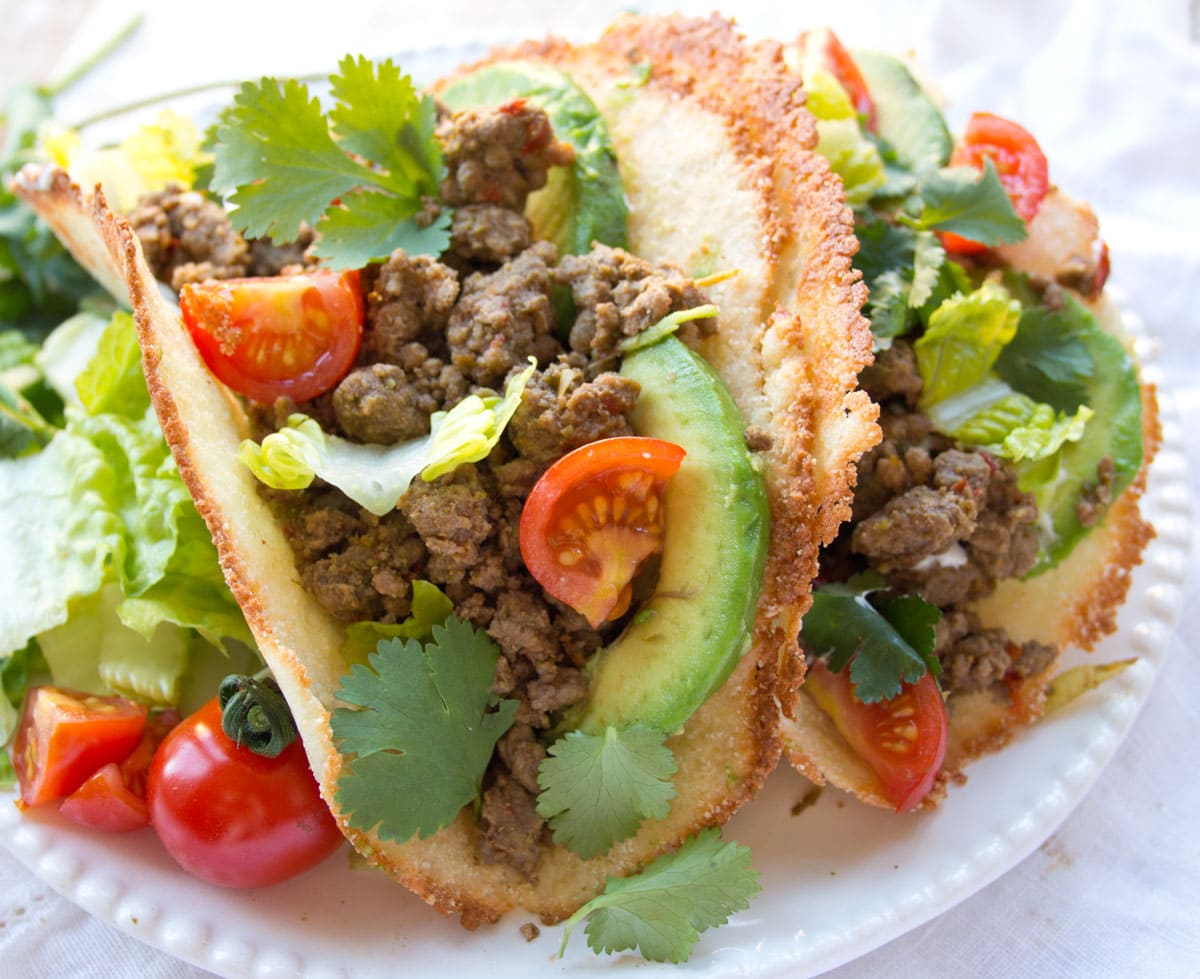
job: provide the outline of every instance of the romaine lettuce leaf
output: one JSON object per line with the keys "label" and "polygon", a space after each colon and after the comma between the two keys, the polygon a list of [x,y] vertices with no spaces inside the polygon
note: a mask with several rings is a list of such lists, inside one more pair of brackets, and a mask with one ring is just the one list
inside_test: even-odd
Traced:
{"label": "romaine lettuce leaf", "polygon": [[968,295],[957,295],[945,301],[931,314],[925,334],[913,344],[923,384],[920,406],[928,413],[939,403],[987,381],[993,366],[1004,347],[1015,335],[1021,315],[1020,305],[999,285],[990,281]]}
{"label": "romaine lettuce leaf", "polygon": [[31,638],[66,622],[76,601],[96,595],[106,582],[119,586],[122,598],[114,610],[124,623],[150,641],[162,621],[196,629],[214,642],[229,638],[252,641],[237,604],[225,584],[211,538],[179,476],[150,406],[137,357],[131,354],[133,323],[126,314],[115,315],[83,377],[90,377],[88,401],[109,410],[92,415],[84,404],[68,407],[64,426],[41,452],[24,458],[0,461],[0,538],[9,543],[5,561],[0,564],[0,655],[24,647]]}
{"label": "romaine lettuce leaf", "polygon": [[842,179],[848,204],[852,207],[862,207],[883,187],[887,180],[882,158],[876,145],[864,136],[849,95],[832,74],[819,68],[805,70],[803,79],[807,98],[806,105],[817,119],[818,142],[815,150],[828,160],[833,171]]}

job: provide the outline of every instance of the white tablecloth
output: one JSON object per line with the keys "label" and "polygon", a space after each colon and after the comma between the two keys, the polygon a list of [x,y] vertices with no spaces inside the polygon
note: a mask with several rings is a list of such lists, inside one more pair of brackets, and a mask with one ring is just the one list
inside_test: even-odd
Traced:
{"label": "white tablecloth", "polygon": [[[810,2],[740,4],[726,7],[753,34],[787,37],[804,26],[830,23],[853,45],[914,50],[947,97],[952,122],[960,124],[972,109],[985,108],[1021,121],[1038,136],[1051,162],[1052,178],[1074,195],[1093,202],[1112,248],[1113,277],[1161,343],[1166,404],[1179,414],[1191,464],[1200,464],[1200,324],[1195,310],[1200,301],[1200,4],[1186,0],[1115,0],[891,3],[880,0],[832,5]],[[1200,577],[1191,575],[1166,663],[1132,732],[1092,791],[1053,837],[1008,873],[948,913],[833,973],[840,977],[884,975],[1104,977],[1200,975],[1200,781],[1197,777],[1200,719]],[[448,0],[436,5],[314,4],[262,7],[221,2],[206,5],[220,30],[191,25],[183,44],[178,31],[196,9],[157,4],[135,42],[64,105],[66,114],[213,77],[322,69],[345,50],[379,54],[428,45],[505,39],[554,31],[583,37],[595,32],[621,7],[653,10],[677,5],[560,1],[517,5]],[[0,847],[0,975],[188,977],[206,974],[95,920],[54,893]],[[67,63],[116,28],[132,3],[103,2],[63,58]],[[1189,475],[1193,498],[1200,498],[1199,468]]]}

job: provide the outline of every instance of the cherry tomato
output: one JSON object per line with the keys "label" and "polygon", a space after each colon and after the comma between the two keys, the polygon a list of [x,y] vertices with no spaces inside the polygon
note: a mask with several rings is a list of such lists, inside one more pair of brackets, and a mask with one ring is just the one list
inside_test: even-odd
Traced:
{"label": "cherry tomato", "polygon": [[157,748],[165,736],[181,720],[176,710],[167,710],[150,715],[139,742],[125,759],[119,763],[111,762],[102,766],[60,804],[58,812],[71,821],[94,830],[109,832],[129,832],[149,825],[149,812],[146,800],[148,771]]}
{"label": "cherry tomato", "polygon": [[353,363],[361,341],[364,311],[358,272],[320,271],[289,277],[216,280],[184,286],[179,297],[184,321],[210,371],[230,388],[254,401],[269,402],[282,395],[302,402],[335,387]]}
{"label": "cherry tomato", "polygon": [[13,757],[23,806],[33,806],[65,797],[75,791],[99,768],[109,763],[122,761],[138,743],[146,724],[147,707],[122,697],[97,695],[50,686],[37,686],[28,691],[14,746]]}
{"label": "cherry tomato", "polygon": [[[977,112],[971,116],[961,140],[956,144],[950,162],[952,166],[963,166],[983,170],[986,159],[991,159],[1018,215],[1027,223],[1033,219],[1049,189],[1047,159],[1032,134],[1016,123],[989,113]],[[946,231],[942,237],[946,249],[963,254],[979,252],[987,248],[982,244]]]}
{"label": "cherry tomato", "polygon": [[632,578],[643,561],[661,549],[664,529],[662,490],[680,466],[686,452],[680,446],[657,439],[630,436],[599,440],[569,453],[552,465],[535,485],[521,512],[519,535],[522,556],[529,571],[548,593],[583,614],[593,627],[624,613],[630,604]]}
{"label": "cherry tomato", "polygon": [[866,127],[873,131],[876,127],[876,109],[865,80],[855,61],[834,32],[826,27],[801,33],[797,44],[803,60],[832,74],[846,91],[856,112],[866,120]]}
{"label": "cherry tomato", "polygon": [[168,852],[190,873],[209,882],[230,887],[260,887],[283,881],[316,865],[337,848],[344,838],[319,793],[300,741],[294,741],[275,758],[265,758],[235,744],[222,730],[220,702],[214,698],[180,724],[164,740],[154,758],[148,778],[148,801],[152,824]]}
{"label": "cherry tomato", "polygon": [[899,813],[915,808],[930,790],[944,758],[948,734],[948,718],[942,696],[933,677],[927,673],[916,684],[904,684],[900,694],[888,700],[867,704],[856,699],[848,668],[835,673],[829,670],[821,659],[810,662],[803,687],[823,711],[831,717],[842,736],[878,776],[886,796]]}
{"label": "cherry tomato", "polygon": [[87,828],[105,832],[129,832],[149,825],[149,814],[145,796],[137,793],[128,786],[118,764],[110,762],[99,769],[60,804],[59,811],[65,818]]}

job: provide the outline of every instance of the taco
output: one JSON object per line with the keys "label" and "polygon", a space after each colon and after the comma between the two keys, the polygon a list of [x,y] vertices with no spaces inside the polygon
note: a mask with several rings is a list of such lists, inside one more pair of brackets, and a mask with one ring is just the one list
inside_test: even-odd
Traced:
{"label": "taco", "polygon": [[[348,375],[359,388],[256,405],[215,378],[154,272],[179,287],[214,274],[214,262],[181,256],[182,231],[205,226],[202,197],[168,192],[125,220],[58,171],[25,171],[18,188],[102,282],[126,290],[135,312],[151,396],[180,470],[216,542],[227,579],[290,706],[325,798],[354,847],[436,908],[472,927],[518,907],[557,922],[604,888],[729,816],[752,797],[780,756],[779,708],[790,709],[803,665],[795,643],[821,546],[848,514],[854,461],[877,440],[876,410],[855,382],[871,355],[861,279],[849,264],[856,245],[837,179],[813,148],[817,132],[779,44],[745,42],[726,21],[626,18],[589,46],[547,41],[504,52],[439,87],[442,100],[463,110],[436,120],[429,102],[415,106],[401,140],[344,135],[369,111],[348,108],[334,126],[355,155],[410,146],[419,172],[435,124],[448,171],[432,185],[417,178],[414,208],[395,230],[410,246],[329,287],[363,295],[368,323]],[[563,453],[632,433],[677,440],[688,454],[661,495],[667,528],[656,570],[618,581],[599,610],[585,598],[551,599],[515,557],[521,504]],[[390,764],[413,748],[375,743],[358,727],[401,660],[417,664],[455,644],[498,644],[472,724],[493,733],[468,794],[447,814],[423,812],[423,787],[369,778],[368,757]],[[671,790],[618,834],[559,842],[535,807],[546,757],[578,732],[602,740],[635,728],[666,743]],[[482,455],[374,510],[380,480],[350,445],[411,436],[411,404],[423,404],[415,441],[427,444],[475,424],[488,431]],[[385,196],[352,185],[329,193],[344,205],[318,228],[317,253],[358,231],[339,219]],[[390,638],[416,630],[444,596],[454,611],[426,646]],[[299,89],[267,80],[238,97],[247,114],[254,96],[308,100]],[[244,218],[267,183],[228,180]],[[317,488],[264,490],[251,471],[280,487],[298,464]],[[334,85],[335,97],[371,71],[349,58]],[[208,342],[226,354],[241,338],[219,322]],[[431,785],[460,759],[435,757],[425,765]],[[443,233],[444,262],[414,253]],[[628,205],[627,239],[592,246],[622,224]],[[369,78],[404,88],[389,63]],[[194,292],[229,313],[211,282]],[[465,108],[496,90],[499,110]],[[324,483],[355,484],[356,504]],[[391,796],[382,817],[362,797]],[[445,734],[431,719],[426,742]],[[415,800],[406,822],[393,811]],[[272,456],[280,435],[292,450]],[[228,263],[244,276],[250,259]]]}
{"label": "taco", "polygon": [[787,753],[794,766],[817,783],[830,782],[873,804],[904,810],[936,804],[970,760],[1005,745],[1018,729],[1039,719],[1063,649],[1092,647],[1112,630],[1132,572],[1153,533],[1137,506],[1159,438],[1154,390],[1142,380],[1119,314],[1104,290],[1109,258],[1093,212],[1050,184],[1047,162],[1034,137],[1019,125],[987,113],[975,113],[957,141],[906,61],[875,52],[847,52],[828,31],[808,33],[787,50],[790,69],[804,77],[821,133],[820,146],[845,180],[862,248],[856,260],[872,293],[868,307],[878,356],[861,381],[881,407],[882,443],[860,460],[852,518],[821,558],[821,582],[800,637],[811,668],[794,716],[783,721]]}

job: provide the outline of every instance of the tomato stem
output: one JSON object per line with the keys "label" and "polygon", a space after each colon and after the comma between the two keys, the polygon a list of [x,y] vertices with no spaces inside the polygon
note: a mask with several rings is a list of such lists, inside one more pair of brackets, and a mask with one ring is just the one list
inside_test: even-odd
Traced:
{"label": "tomato stem", "polygon": [[275,758],[298,736],[295,722],[277,683],[273,677],[260,678],[235,674],[227,676],[220,685],[218,697],[222,712],[222,728],[226,735],[239,746],[265,757]]}

